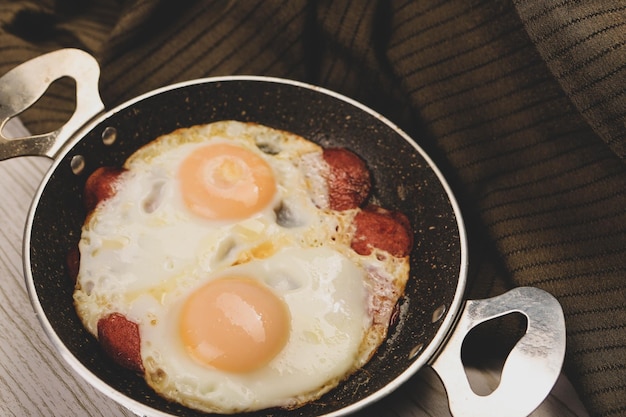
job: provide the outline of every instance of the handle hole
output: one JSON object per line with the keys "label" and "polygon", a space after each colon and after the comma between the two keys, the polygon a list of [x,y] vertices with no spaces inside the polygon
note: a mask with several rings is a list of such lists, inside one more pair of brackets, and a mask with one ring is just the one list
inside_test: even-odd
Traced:
{"label": "handle hole", "polygon": [[20,119],[13,117],[15,118],[10,118],[4,126],[3,125],[0,133],[2,137],[10,140],[29,136],[30,132],[25,127]]}
{"label": "handle hole", "polygon": [[59,129],[65,125],[72,115],[76,107],[76,82],[73,78],[67,77],[63,77],[54,81],[37,101],[18,115],[20,119],[28,128],[31,135],[38,135],[51,133]]}
{"label": "handle hole", "polygon": [[[524,335],[527,329],[528,322],[526,316],[520,313],[513,312],[484,322],[471,329],[464,340],[461,350],[461,359],[465,368],[466,376],[471,387],[475,394],[485,396],[496,390],[499,385],[504,364],[508,355],[515,345]],[[486,370],[489,378],[483,377]]]}

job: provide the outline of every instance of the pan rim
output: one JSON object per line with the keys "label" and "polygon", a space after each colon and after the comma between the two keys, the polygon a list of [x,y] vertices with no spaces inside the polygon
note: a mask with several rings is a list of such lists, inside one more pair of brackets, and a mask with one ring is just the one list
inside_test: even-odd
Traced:
{"label": "pan rim", "polygon": [[73,147],[82,140],[87,132],[116,113],[137,103],[171,90],[203,84],[236,81],[246,81],[272,83],[292,86],[306,89],[335,98],[371,115],[392,129],[414,148],[427,163],[436,176],[445,192],[454,214],[458,230],[460,258],[457,283],[454,297],[442,320],[439,328],[432,339],[413,362],[399,375],[381,389],[358,401],[335,411],[319,416],[323,417],[336,417],[351,414],[389,395],[412,377],[418,370],[432,362],[450,334],[461,311],[464,300],[468,269],[468,249],[467,234],[459,204],[448,182],[439,168],[425,151],[406,133],[394,123],[378,112],[351,98],[326,88],[300,81],[275,77],[251,75],[234,75],[202,78],[176,83],[146,92],[97,115],[70,136],[53,161],[38,187],[31,203],[26,220],[23,242],[23,266],[25,283],[33,309],[48,338],[69,367],[99,391],[136,414],[160,417],[172,417],[172,415],[153,408],[122,393],[103,381],[77,359],[60,338],[49,321],[40,301],[31,268],[31,239],[35,215],[42,195],[51,177]]}

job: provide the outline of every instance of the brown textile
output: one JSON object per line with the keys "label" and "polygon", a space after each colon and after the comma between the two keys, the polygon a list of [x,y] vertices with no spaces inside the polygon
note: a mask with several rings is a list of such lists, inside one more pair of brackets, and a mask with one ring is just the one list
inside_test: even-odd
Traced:
{"label": "brown textile", "polygon": [[[532,285],[548,290],[560,300],[566,313],[567,331],[566,371],[593,416],[626,416],[626,60],[626,2],[611,0],[531,0],[313,1],[177,1],[138,0],[50,1],[4,1],[0,3],[0,75],[28,58],[62,47],[80,47],[96,55],[102,66],[101,90],[107,108],[166,84],[212,75],[255,74],[278,76],[320,84],[367,104],[400,125],[428,151],[446,174],[459,198],[469,230],[472,272],[468,296],[481,297],[498,293],[513,285]],[[22,118],[34,132],[48,131],[61,124],[73,107],[72,91],[59,87]]]}

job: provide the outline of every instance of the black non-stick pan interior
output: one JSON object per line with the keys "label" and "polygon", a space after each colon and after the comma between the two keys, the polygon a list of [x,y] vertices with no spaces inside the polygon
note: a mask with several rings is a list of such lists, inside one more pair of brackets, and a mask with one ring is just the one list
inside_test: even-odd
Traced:
{"label": "black non-stick pan interior", "polygon": [[[400,210],[410,218],[416,241],[411,256],[411,275],[400,310],[400,318],[372,361],[342,384],[318,400],[295,410],[272,410],[269,414],[277,416],[310,416],[327,414],[370,396],[397,378],[419,355],[415,356],[416,347],[430,345],[444,320],[433,320],[433,315],[442,305],[449,312],[462,281],[460,226],[447,190],[427,160],[389,124],[361,107],[340,97],[296,84],[274,80],[233,78],[193,82],[162,90],[116,109],[94,125],[60,160],[42,191],[34,212],[29,247],[31,271],[37,298],[56,335],[78,360],[97,377],[124,395],[158,410],[175,415],[188,416],[205,415],[162,399],[147,386],[141,377],[114,364],[105,356],[96,341],[83,328],[75,312],[72,300],[73,284],[66,271],[66,255],[79,239],[81,226],[85,216],[82,200],[82,191],[86,177],[99,166],[118,166],[139,147],[160,135],[182,127],[229,119],[254,122],[293,132],[327,147],[346,147],[360,155],[367,163],[373,175],[373,191],[370,200],[388,208]],[[70,161],[76,155],[83,155],[86,164],[84,171],[78,175],[72,172]],[[103,144],[102,135],[106,128],[114,128],[118,139],[111,145]],[[267,416],[268,410],[248,415]]]}

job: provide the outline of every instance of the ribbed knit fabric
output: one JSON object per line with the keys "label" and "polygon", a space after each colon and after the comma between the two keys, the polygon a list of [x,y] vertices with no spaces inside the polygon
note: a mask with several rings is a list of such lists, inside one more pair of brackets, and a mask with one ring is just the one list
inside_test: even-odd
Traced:
{"label": "ribbed knit fabric", "polygon": [[[566,371],[593,416],[626,416],[626,115],[626,3],[618,1],[527,0],[321,1],[199,1],[195,2],[141,1],[47,1],[0,2],[0,74],[45,51],[71,46],[83,48],[96,56],[102,65],[101,90],[107,108],[166,84],[212,75],[253,74],[280,76],[322,85],[367,104],[400,125],[428,151],[450,181],[465,215],[470,237],[470,297],[492,296],[511,286],[530,285],[546,289],[559,299],[566,313],[567,341]],[[73,108],[72,84],[62,80],[37,106],[21,117],[34,132],[48,131],[61,124]],[[496,334],[515,333],[501,325]]]}

